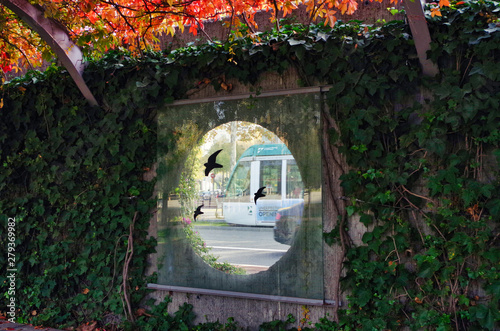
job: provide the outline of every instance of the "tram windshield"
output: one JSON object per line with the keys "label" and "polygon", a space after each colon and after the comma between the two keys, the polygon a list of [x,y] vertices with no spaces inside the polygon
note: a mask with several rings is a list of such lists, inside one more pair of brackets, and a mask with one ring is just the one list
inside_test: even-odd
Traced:
{"label": "tram windshield", "polygon": [[282,160],[262,160],[260,163],[260,174],[259,187],[265,187],[266,198],[281,199],[281,189],[282,183],[281,179],[282,173]]}
{"label": "tram windshield", "polygon": [[238,200],[242,201],[243,200],[248,201],[248,197],[250,194],[250,186],[251,164],[249,161],[240,162],[234,172],[232,179],[226,191],[226,198],[236,201]]}

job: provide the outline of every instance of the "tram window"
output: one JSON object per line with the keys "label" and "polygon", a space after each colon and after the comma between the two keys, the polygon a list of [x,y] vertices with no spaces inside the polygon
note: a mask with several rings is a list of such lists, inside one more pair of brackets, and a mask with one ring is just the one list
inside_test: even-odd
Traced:
{"label": "tram window", "polygon": [[260,161],[260,182],[259,187],[266,187],[265,191],[268,199],[274,196],[276,198],[281,198],[281,184],[282,166],[283,160],[270,160],[268,161]]}
{"label": "tram window", "polygon": [[290,199],[291,198],[303,198],[303,190],[304,188],[302,180],[299,169],[295,160],[287,160],[287,168],[286,183],[287,187],[286,188],[286,197]]}
{"label": "tram window", "polygon": [[235,171],[234,176],[227,193],[228,198],[237,198],[246,196],[250,195],[250,175],[251,167],[250,162],[246,161],[240,162],[240,163]]}

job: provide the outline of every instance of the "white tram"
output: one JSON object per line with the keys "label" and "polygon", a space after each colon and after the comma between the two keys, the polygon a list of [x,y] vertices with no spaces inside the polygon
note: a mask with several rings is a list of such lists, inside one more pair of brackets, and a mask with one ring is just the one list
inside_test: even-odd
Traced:
{"label": "white tram", "polygon": [[[223,213],[226,223],[254,226],[274,226],[278,209],[304,203],[304,188],[299,170],[295,160],[285,144],[266,144],[264,145],[254,145],[248,148],[242,155],[235,166],[230,176],[226,189],[226,194],[223,200]],[[263,192],[266,196],[258,199],[254,204],[254,194],[260,187],[265,187]]]}

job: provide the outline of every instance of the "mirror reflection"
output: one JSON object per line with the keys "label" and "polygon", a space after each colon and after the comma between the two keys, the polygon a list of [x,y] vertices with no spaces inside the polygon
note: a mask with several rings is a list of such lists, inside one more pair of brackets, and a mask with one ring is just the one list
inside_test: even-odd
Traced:
{"label": "mirror reflection", "polygon": [[216,269],[238,274],[251,274],[266,270],[281,258],[290,247],[300,225],[304,207],[304,186],[298,166],[292,154],[283,141],[273,133],[258,125],[246,122],[233,121],[210,130],[202,139],[197,148],[193,149],[185,164],[180,183],[176,191],[184,215],[182,219],[185,233],[195,251],[207,263]]}
{"label": "mirror reflection", "polygon": [[[156,228],[158,235],[158,284],[165,285],[271,295],[319,299],[323,298],[323,251],[322,228],[321,156],[319,128],[322,97],[319,93],[303,94],[221,101],[171,106],[160,112],[158,122],[158,154],[159,162],[157,171],[158,207]],[[207,174],[205,162],[210,166]]]}

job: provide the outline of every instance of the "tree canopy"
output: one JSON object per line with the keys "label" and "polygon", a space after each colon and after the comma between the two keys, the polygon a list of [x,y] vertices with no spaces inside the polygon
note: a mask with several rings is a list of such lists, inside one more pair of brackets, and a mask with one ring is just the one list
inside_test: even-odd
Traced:
{"label": "tree canopy", "polygon": [[[178,31],[183,32],[186,28],[191,34],[205,33],[204,24],[208,20],[212,21],[224,19],[231,28],[242,24],[256,28],[255,15],[258,11],[270,11],[275,22],[278,16],[283,17],[291,14],[300,4],[304,6],[311,22],[321,20],[327,25],[333,26],[337,20],[335,14],[351,14],[357,11],[359,0],[184,0],[31,0],[30,2],[42,11],[46,17],[54,21],[66,30],[71,38],[83,51],[86,56],[98,56],[113,48],[124,46],[133,52],[140,52],[147,49],[159,48],[159,35],[164,34],[174,34]],[[53,56],[51,49],[30,27],[7,8],[11,0],[0,0],[0,24],[2,31],[0,38],[0,68],[5,72],[24,67],[32,68],[41,64],[43,60],[50,60]],[[448,0],[439,0],[439,6],[449,5]],[[402,0],[391,0],[392,4]],[[383,0],[369,0],[381,2]]]}

